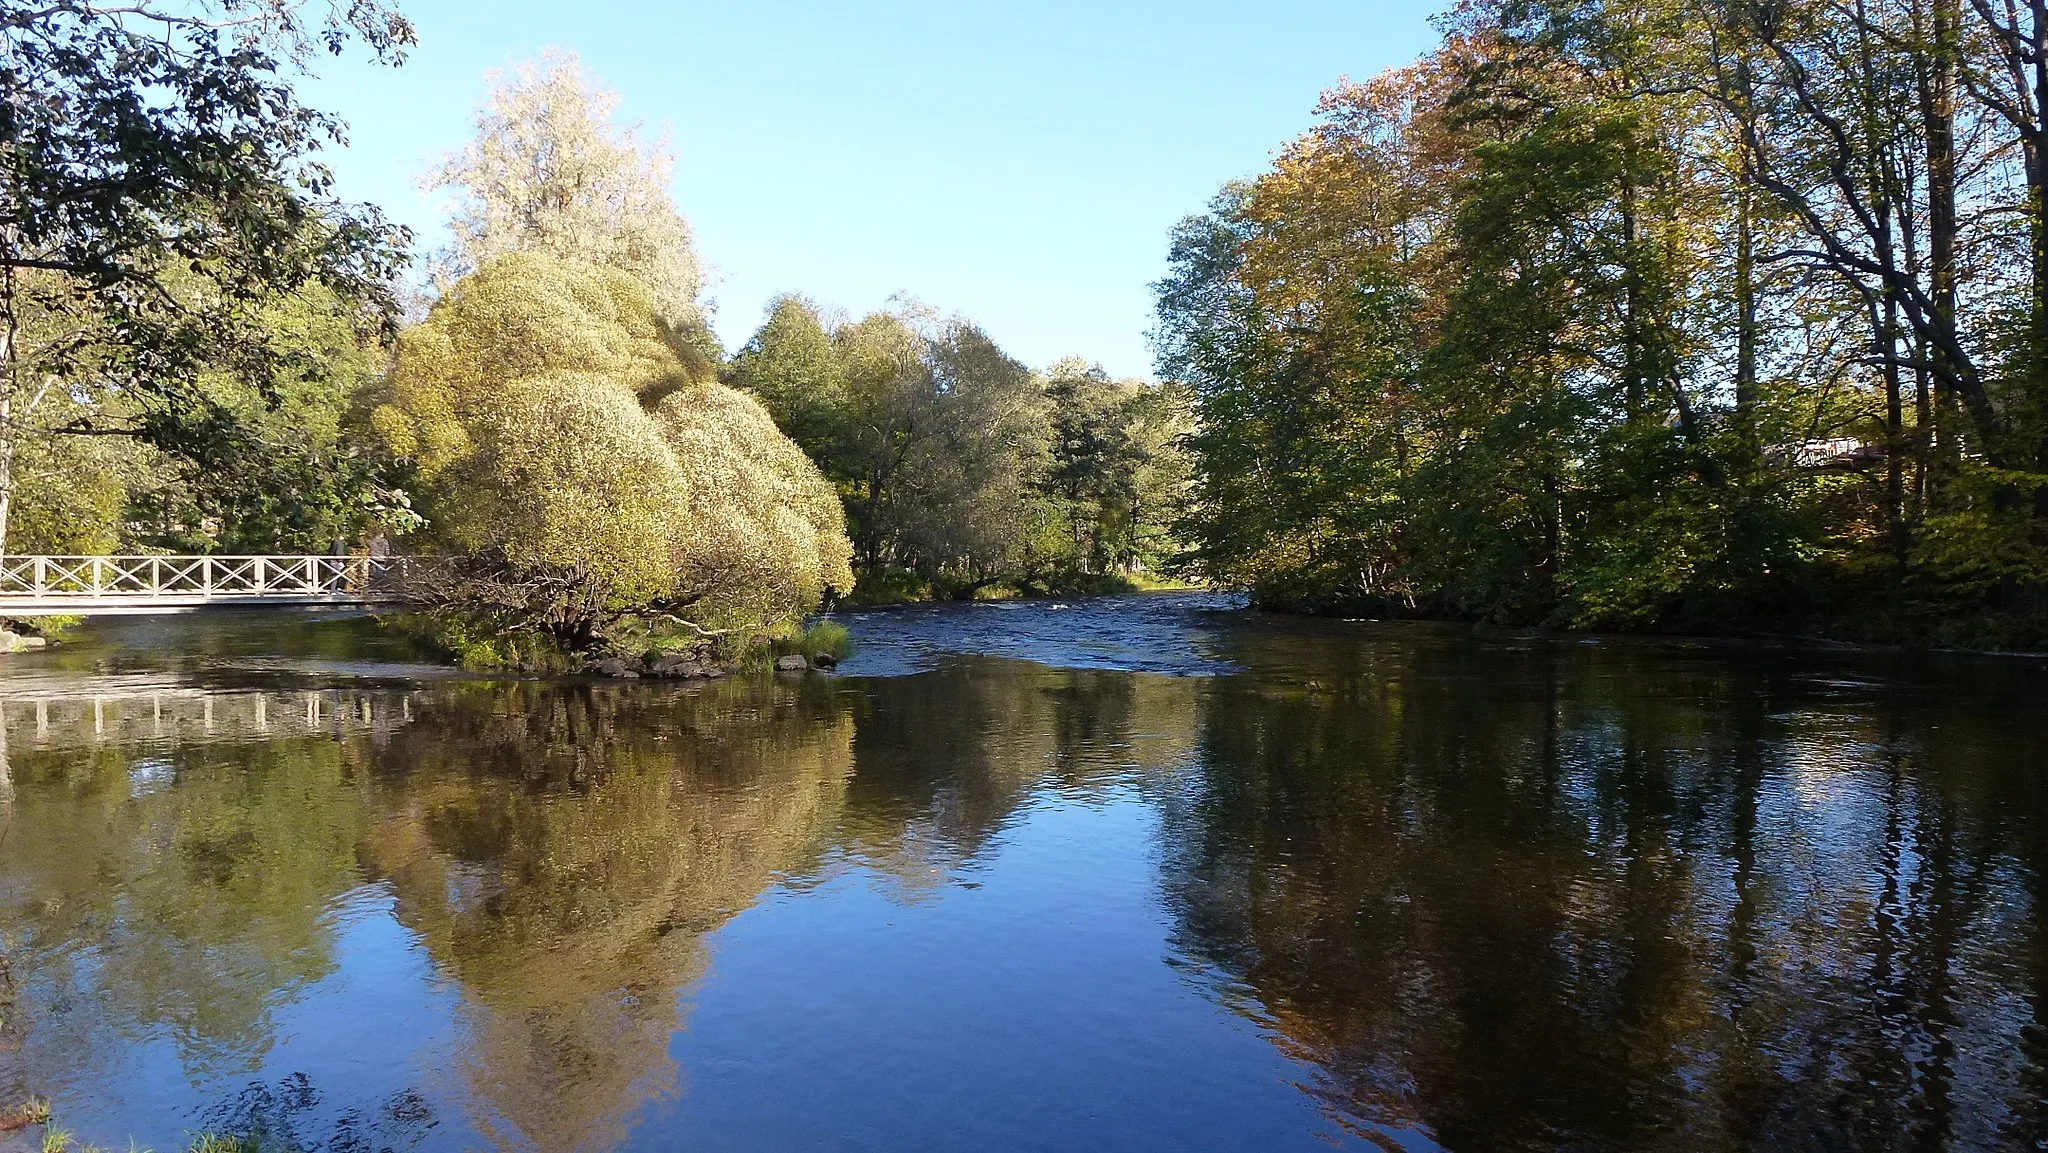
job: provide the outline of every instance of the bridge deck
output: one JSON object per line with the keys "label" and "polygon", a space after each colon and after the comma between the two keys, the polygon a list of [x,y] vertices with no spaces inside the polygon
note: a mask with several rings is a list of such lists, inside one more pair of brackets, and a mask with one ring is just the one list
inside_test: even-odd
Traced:
{"label": "bridge deck", "polygon": [[0,556],[0,617],[181,613],[220,607],[287,608],[358,608],[405,600],[405,570],[415,562],[412,558],[299,555],[167,556]]}

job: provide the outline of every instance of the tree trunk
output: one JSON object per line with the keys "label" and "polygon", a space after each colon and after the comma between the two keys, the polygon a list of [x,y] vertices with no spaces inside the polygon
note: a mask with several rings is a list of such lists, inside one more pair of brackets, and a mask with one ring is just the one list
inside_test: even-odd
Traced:
{"label": "tree trunk", "polygon": [[1735,407],[1738,428],[1747,449],[1758,450],[1758,431],[1755,424],[1757,400],[1757,316],[1755,280],[1754,193],[1745,162],[1738,178],[1734,290],[1736,310],[1736,358]]}
{"label": "tree trunk", "polygon": [[[1865,172],[1874,227],[1874,256],[1888,275],[1882,278],[1878,296],[1871,303],[1873,334],[1885,394],[1885,484],[1884,513],[1895,578],[1903,574],[1910,546],[1904,517],[1902,453],[1903,407],[1899,347],[1901,290],[1893,284],[1894,275],[1915,276],[1911,218],[1913,208],[1910,181],[1891,142],[1889,112],[1876,92],[1863,93],[1860,112]],[[1856,6],[1858,52],[1863,71],[1873,77],[1877,74],[1870,42],[1871,21],[1861,1]],[[1902,233],[1908,258],[1902,265],[1900,257]]]}
{"label": "tree trunk", "polygon": [[1904,513],[1903,456],[1903,403],[1898,351],[1898,309],[1896,301],[1888,293],[1883,305],[1883,318],[1880,326],[1879,349],[1882,356],[1886,401],[1886,511],[1888,534],[1896,570],[1902,572],[1906,565],[1910,547],[1909,531]]}
{"label": "tree trunk", "polygon": [[[2037,441],[2033,454],[2035,468],[2048,473],[2048,172],[2043,172],[2048,156],[2043,156],[2043,116],[2048,114],[2048,46],[2042,42],[2048,34],[2048,0],[2030,0],[2030,52],[2033,120],[2026,144],[2032,252],[2032,354],[2028,373]],[[2048,483],[2037,484],[2032,497],[2037,537],[2048,538]]]}
{"label": "tree trunk", "polygon": [[1624,174],[1620,191],[1620,213],[1623,232],[1624,286],[1623,317],[1623,388],[1626,419],[1632,423],[1642,418],[1645,409],[1647,372],[1641,313],[1642,295],[1636,193],[1632,174]]}
{"label": "tree trunk", "polygon": [[1926,141],[1927,197],[1926,237],[1932,302],[1938,318],[1953,324],[1956,315],[1957,173],[1954,127],[1957,69],[1958,0],[1933,0],[1931,57],[1923,81],[1921,99]]}
{"label": "tree trunk", "polygon": [[[1953,329],[1956,322],[1957,274],[1957,167],[1954,126],[1958,79],[1961,0],[1931,0],[1929,61],[1922,78],[1921,101],[1925,132],[1927,181],[1926,251],[1928,255],[1931,296],[1937,325]],[[1915,404],[1915,505],[1921,514],[1932,495],[1931,471],[1934,452],[1934,401],[1929,361],[1942,355],[1941,350],[1923,339],[1917,341]]]}
{"label": "tree trunk", "polygon": [[16,270],[9,264],[0,269],[0,558],[8,555],[8,530],[14,495],[14,468],[18,438],[18,430],[15,411],[19,380]]}

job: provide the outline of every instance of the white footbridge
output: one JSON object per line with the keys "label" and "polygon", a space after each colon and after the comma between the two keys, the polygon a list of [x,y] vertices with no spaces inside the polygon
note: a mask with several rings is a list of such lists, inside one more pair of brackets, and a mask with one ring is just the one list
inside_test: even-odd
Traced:
{"label": "white footbridge", "polygon": [[0,556],[0,618],[84,615],[141,615],[189,612],[218,607],[265,608],[367,608],[406,601],[407,574],[433,562],[425,558],[310,555],[221,555],[45,556]]}

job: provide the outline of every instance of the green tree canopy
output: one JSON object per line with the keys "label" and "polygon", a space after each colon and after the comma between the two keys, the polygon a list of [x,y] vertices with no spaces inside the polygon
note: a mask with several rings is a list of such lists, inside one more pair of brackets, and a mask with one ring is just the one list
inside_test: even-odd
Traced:
{"label": "green tree canopy", "polygon": [[813,609],[827,589],[852,586],[843,516],[831,486],[756,402],[715,382],[693,332],[673,329],[659,318],[651,291],[622,273],[528,252],[501,257],[456,284],[423,324],[402,334],[387,401],[370,419],[392,451],[417,464],[424,485],[423,506],[438,542],[461,553],[502,557],[515,582],[528,578],[566,581],[581,608],[554,607],[542,623],[568,640],[585,640],[606,613],[656,610],[716,629],[752,627],[797,617]]}
{"label": "green tree canopy", "polygon": [[809,300],[789,295],[772,303],[768,318],[728,368],[731,383],[759,398],[780,425],[832,478],[845,502],[863,580],[874,596],[907,595],[915,590],[883,587],[894,573],[906,573],[936,591],[965,596],[994,583],[1039,588],[1070,587],[1075,576],[1156,564],[1175,549],[1165,527],[1176,511],[1186,467],[1178,447],[1180,410],[1164,391],[1132,381],[1114,381],[1081,361],[1063,362],[1049,376],[1030,372],[973,323],[909,304],[846,323],[830,323]]}
{"label": "green tree canopy", "polygon": [[12,500],[15,450],[26,438],[124,433],[190,459],[230,461],[250,448],[233,414],[202,384],[202,375],[226,376],[268,398],[282,376],[308,371],[271,322],[275,305],[310,287],[326,292],[358,328],[376,329],[395,316],[387,286],[404,259],[404,231],[387,227],[375,211],[335,201],[328,172],[310,157],[320,146],[343,139],[340,123],[298,103],[287,78],[319,45],[337,51],[353,37],[394,62],[414,35],[406,22],[376,2],[332,4],[324,21],[309,19],[307,6],[270,0],[225,0],[208,11],[170,4],[55,1],[0,6],[0,11],[0,227],[0,546]]}

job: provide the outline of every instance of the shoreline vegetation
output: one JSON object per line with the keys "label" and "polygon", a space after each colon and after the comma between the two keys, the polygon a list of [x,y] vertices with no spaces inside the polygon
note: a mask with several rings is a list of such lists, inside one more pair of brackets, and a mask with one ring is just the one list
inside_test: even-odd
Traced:
{"label": "shoreline vegetation", "polygon": [[[624,628],[609,636],[603,653],[565,651],[543,633],[475,628],[475,616],[461,609],[443,616],[420,612],[379,615],[379,625],[423,645],[457,667],[479,672],[500,671],[552,674],[586,674],[633,679],[706,680],[733,674],[776,671],[776,661],[793,656],[805,659],[809,669],[830,671],[851,654],[854,645],[846,627],[831,618],[831,614],[948,603],[1048,600],[1199,590],[1204,586],[1143,573],[1109,574],[1052,588],[980,586],[969,596],[933,595],[931,588],[902,581],[893,587],[923,594],[871,600],[849,598],[836,602],[828,615],[769,632],[707,640],[693,632]],[[870,592],[882,592],[891,587],[877,584]]]}
{"label": "shoreline vegetation", "polygon": [[1177,230],[1158,295],[1160,370],[1193,396],[1195,488],[1181,532],[1200,571],[1274,609],[1619,632],[1816,634],[1847,641],[2004,650],[2048,649],[2048,170],[2038,163],[2046,88],[2020,81],[2048,30],[1953,0],[1914,0],[1876,10],[1810,3],[1671,5],[1622,3],[1462,3],[1441,19],[1442,45],[1412,65],[1326,91],[1315,126]]}
{"label": "shoreline vegetation", "polygon": [[[417,46],[413,26],[380,0],[56,3],[0,11],[10,116],[0,214],[0,554],[371,552],[450,558],[412,612],[381,619],[464,668],[680,681],[833,669],[852,638],[819,608],[1100,595],[1174,587],[1247,589],[1254,608],[1299,614],[1466,622],[1478,628],[2048,655],[2048,25],[2014,7],[1931,0],[1876,5],[1462,0],[1441,18],[1442,43],[1414,64],[1325,92],[1312,127],[1171,232],[1156,300],[1157,380],[1117,379],[1083,356],[1027,367],[973,320],[904,296],[859,317],[793,291],[774,300],[741,348],[720,345],[690,224],[670,198],[672,157],[617,119],[619,98],[560,51],[492,78],[469,139],[428,177],[455,198],[449,249],[425,254],[375,207],[341,201],[319,154],[346,144],[345,125],[298,100],[305,62],[339,51],[395,67]],[[43,1153],[83,1153],[40,1097],[0,1112],[0,1148],[36,1128]],[[199,1133],[190,1153],[254,1153],[262,1137]],[[8,650],[62,634],[47,620],[0,629]],[[0,1035],[22,1029],[0,953]]]}
{"label": "shoreline vegetation", "polygon": [[[620,99],[559,50],[491,78],[470,139],[427,176],[453,196],[450,247],[422,255],[372,207],[337,201],[317,159],[341,128],[295,99],[299,63],[316,44],[399,64],[415,40],[402,14],[371,2],[315,13],[231,0],[219,21],[148,7],[190,47],[126,53],[118,15],[66,5],[14,18],[18,80],[50,95],[19,158],[0,307],[11,333],[0,383],[0,548],[22,553],[392,550],[455,560],[398,627],[472,668],[693,673],[787,656],[820,606],[1120,591],[1169,580],[1246,590],[1261,609],[1595,631],[1797,636],[1980,649],[2048,649],[2048,217],[2029,122],[2007,114],[2048,94],[2005,89],[2018,33],[1948,0],[1865,14],[1797,2],[1767,21],[1749,6],[1466,2],[1441,19],[1442,45],[1412,65],[1325,92],[1314,127],[1173,231],[1156,299],[1159,382],[1115,379],[1082,358],[1028,368],[972,321],[905,297],[861,317],[788,293],[736,351],[712,334],[691,227],[667,195],[673,158],[616,117]],[[108,98],[162,92],[109,119]]]}

